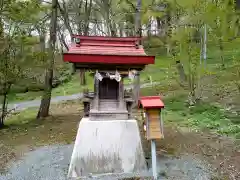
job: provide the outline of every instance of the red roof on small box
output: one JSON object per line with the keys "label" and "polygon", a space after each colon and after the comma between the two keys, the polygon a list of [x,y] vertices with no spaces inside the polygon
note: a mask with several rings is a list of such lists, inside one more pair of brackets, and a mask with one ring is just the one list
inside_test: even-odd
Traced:
{"label": "red roof on small box", "polygon": [[139,107],[143,107],[145,109],[154,109],[158,108],[156,109],[164,108],[164,104],[161,99],[160,96],[144,96],[140,98],[139,103]]}
{"label": "red roof on small box", "polygon": [[130,64],[154,64],[155,58],[154,56],[147,56],[142,46],[136,47],[137,42],[141,39],[138,37],[114,37],[92,36],[84,36],[74,35],[74,37],[80,39],[80,44],[72,43],[69,47],[68,53],[64,53],[64,61],[75,63],[97,63]]}

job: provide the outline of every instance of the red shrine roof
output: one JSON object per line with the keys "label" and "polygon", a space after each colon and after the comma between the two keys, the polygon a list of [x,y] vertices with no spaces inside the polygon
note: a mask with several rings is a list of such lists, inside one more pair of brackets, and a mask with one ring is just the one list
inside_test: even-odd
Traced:
{"label": "red shrine roof", "polygon": [[164,104],[159,96],[144,96],[140,98],[139,103],[139,107],[143,107],[145,109],[157,109],[164,108]]}
{"label": "red shrine roof", "polygon": [[80,43],[72,43],[69,47],[68,53],[64,53],[64,61],[75,63],[87,63],[122,64],[140,64],[144,65],[149,64],[154,64],[155,56],[147,56],[142,46],[136,47],[136,43],[141,39],[136,37],[113,37],[91,36],[81,36],[75,35],[74,37],[80,39]]}

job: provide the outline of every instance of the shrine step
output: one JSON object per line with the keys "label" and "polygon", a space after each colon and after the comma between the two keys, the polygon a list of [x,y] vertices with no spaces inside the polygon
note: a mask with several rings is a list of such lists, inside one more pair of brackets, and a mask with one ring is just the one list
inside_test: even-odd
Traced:
{"label": "shrine step", "polygon": [[105,111],[110,111],[117,110],[118,108],[118,104],[120,103],[116,100],[100,100],[99,103],[99,109],[100,111],[104,111],[107,110]]}
{"label": "shrine step", "polygon": [[109,120],[118,119],[127,120],[128,118],[128,111],[117,111],[119,110],[111,111],[95,110],[90,110],[90,120]]}

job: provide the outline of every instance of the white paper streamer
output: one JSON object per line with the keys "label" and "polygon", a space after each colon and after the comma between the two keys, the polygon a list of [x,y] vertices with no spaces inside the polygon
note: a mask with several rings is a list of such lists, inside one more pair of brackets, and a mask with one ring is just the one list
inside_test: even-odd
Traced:
{"label": "white paper streamer", "polygon": [[100,81],[102,81],[103,78],[101,74],[97,71],[96,72],[95,77]]}
{"label": "white paper streamer", "polygon": [[120,82],[121,80],[121,76],[118,72],[117,70],[115,73],[115,78],[117,82]]}
{"label": "white paper streamer", "polygon": [[131,71],[130,70],[128,76],[131,81],[133,81],[135,77],[136,71],[134,70]]}
{"label": "white paper streamer", "polygon": [[117,70],[114,75],[108,73],[106,74],[110,79],[114,79],[118,82],[122,81],[121,80],[121,76],[118,72]]}

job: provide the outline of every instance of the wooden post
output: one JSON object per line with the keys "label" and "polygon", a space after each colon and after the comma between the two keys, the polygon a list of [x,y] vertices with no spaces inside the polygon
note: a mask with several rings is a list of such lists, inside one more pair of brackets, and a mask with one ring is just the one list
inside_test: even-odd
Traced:
{"label": "wooden post", "polygon": [[148,139],[149,135],[149,117],[148,112],[144,112],[144,115],[146,119],[146,136]]}
{"label": "wooden post", "polygon": [[124,94],[123,81],[123,77],[119,83],[119,92],[118,99],[119,103],[119,107],[122,111],[124,104],[123,105],[124,102]]}
{"label": "wooden post", "polygon": [[151,140],[151,152],[152,166],[152,171],[154,180],[157,180],[157,162],[156,149],[156,145],[155,140]]}
{"label": "wooden post", "polygon": [[138,103],[139,99],[140,91],[140,73],[137,71],[135,75],[134,87],[133,91],[134,97],[134,101],[135,101],[133,105],[133,107],[136,107]]}
{"label": "wooden post", "polygon": [[163,109],[161,109],[160,112],[160,124],[161,130],[162,138],[164,138],[164,134],[163,125]]}
{"label": "wooden post", "polygon": [[95,77],[94,86],[94,91],[95,95],[94,104],[94,109],[98,110],[99,102],[99,81],[95,76],[94,79]]}

